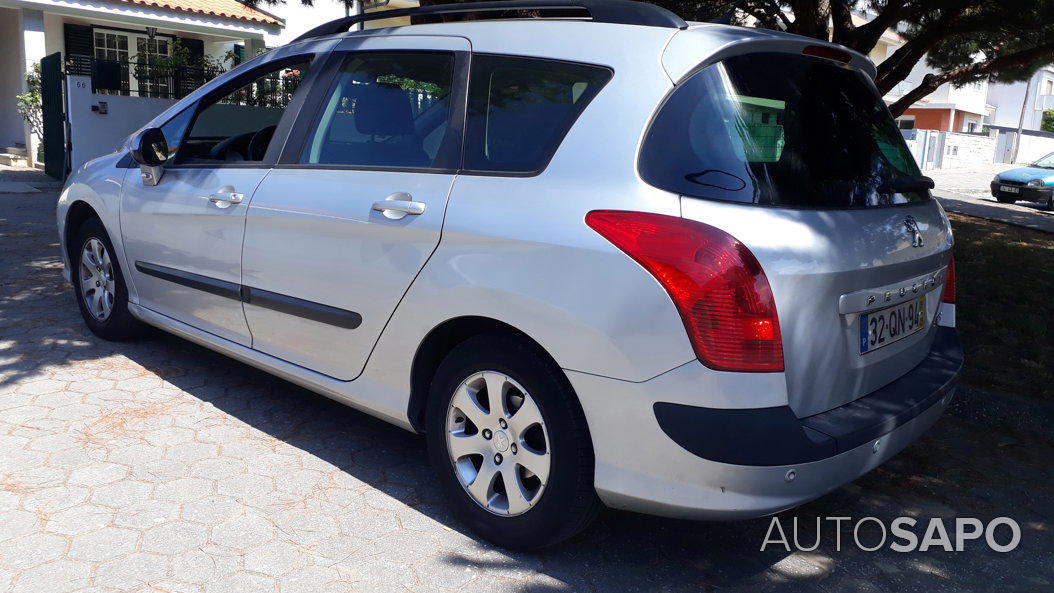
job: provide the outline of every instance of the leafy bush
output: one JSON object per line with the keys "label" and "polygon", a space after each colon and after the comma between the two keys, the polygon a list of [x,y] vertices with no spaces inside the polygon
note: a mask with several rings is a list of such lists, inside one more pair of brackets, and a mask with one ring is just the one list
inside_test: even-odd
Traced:
{"label": "leafy bush", "polygon": [[1054,132],[1054,109],[1045,110],[1042,116],[1042,120],[1040,130],[1048,132]]}

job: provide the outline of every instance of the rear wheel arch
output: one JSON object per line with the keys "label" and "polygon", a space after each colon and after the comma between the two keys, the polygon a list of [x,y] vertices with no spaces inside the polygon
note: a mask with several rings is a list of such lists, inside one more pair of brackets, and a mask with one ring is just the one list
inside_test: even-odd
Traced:
{"label": "rear wheel arch", "polygon": [[424,432],[427,403],[431,381],[440,364],[449,352],[464,341],[479,335],[494,334],[514,337],[528,344],[557,369],[561,368],[548,351],[536,340],[518,328],[493,318],[477,316],[463,316],[447,320],[432,329],[422,341],[415,354],[411,369],[411,392],[407,412],[410,423],[417,432]]}

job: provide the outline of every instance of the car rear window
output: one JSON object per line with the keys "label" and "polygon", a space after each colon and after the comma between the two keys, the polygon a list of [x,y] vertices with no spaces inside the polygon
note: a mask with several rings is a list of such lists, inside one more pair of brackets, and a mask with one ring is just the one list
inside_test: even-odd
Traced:
{"label": "car rear window", "polygon": [[473,56],[470,75],[464,167],[467,171],[521,174],[534,174],[544,169],[567,132],[588,104],[611,77],[612,71],[604,67],[543,59],[478,54]]}
{"label": "car rear window", "polygon": [[699,71],[676,88],[661,107],[645,136],[639,162],[640,175],[650,184],[680,194],[702,198],[785,207],[828,208],[872,207],[928,200],[929,192],[911,181],[921,174],[884,102],[867,75],[822,58],[787,53],[756,53],[731,57]]}

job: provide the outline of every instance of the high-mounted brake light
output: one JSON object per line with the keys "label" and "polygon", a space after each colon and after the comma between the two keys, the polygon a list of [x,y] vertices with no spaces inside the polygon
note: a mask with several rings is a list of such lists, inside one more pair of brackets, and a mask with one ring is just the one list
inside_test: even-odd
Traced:
{"label": "high-mounted brake light", "polygon": [[951,304],[955,304],[956,300],[956,279],[954,263],[954,258],[953,256],[949,262],[943,295],[942,296],[942,302]]}
{"label": "high-mounted brake light", "polygon": [[749,249],[729,234],[705,224],[677,217],[639,212],[598,210],[587,213],[586,224],[635,260],[654,276],[668,293],[679,311],[696,354],[702,363],[715,370],[749,372],[779,372],[784,370],[781,333],[772,292],[763,269]]}
{"label": "high-mounted brake light", "polygon": [[848,52],[827,46],[811,45],[804,48],[802,52],[804,54],[838,61],[844,63],[849,63],[852,59],[852,55]]}

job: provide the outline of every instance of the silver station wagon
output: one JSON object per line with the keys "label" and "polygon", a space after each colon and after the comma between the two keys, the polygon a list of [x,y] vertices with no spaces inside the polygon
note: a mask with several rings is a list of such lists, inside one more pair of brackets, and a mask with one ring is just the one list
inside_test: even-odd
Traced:
{"label": "silver station wagon", "polygon": [[[623,0],[526,0],[423,7],[350,17],[330,22],[211,81],[151,121],[117,151],[77,170],[61,194],[57,216],[66,269],[86,324],[99,337],[118,341],[142,335],[146,325],[162,328],[426,437],[438,481],[463,524],[495,543],[524,550],[552,544],[581,531],[604,505],[670,517],[716,519],[756,517],[794,507],[848,483],[908,446],[934,423],[951,398],[963,360],[955,326],[951,228],[872,82],[876,70],[868,59],[834,44],[762,30],[687,22],[662,8]],[[364,20],[408,15],[414,25],[355,31]]]}

